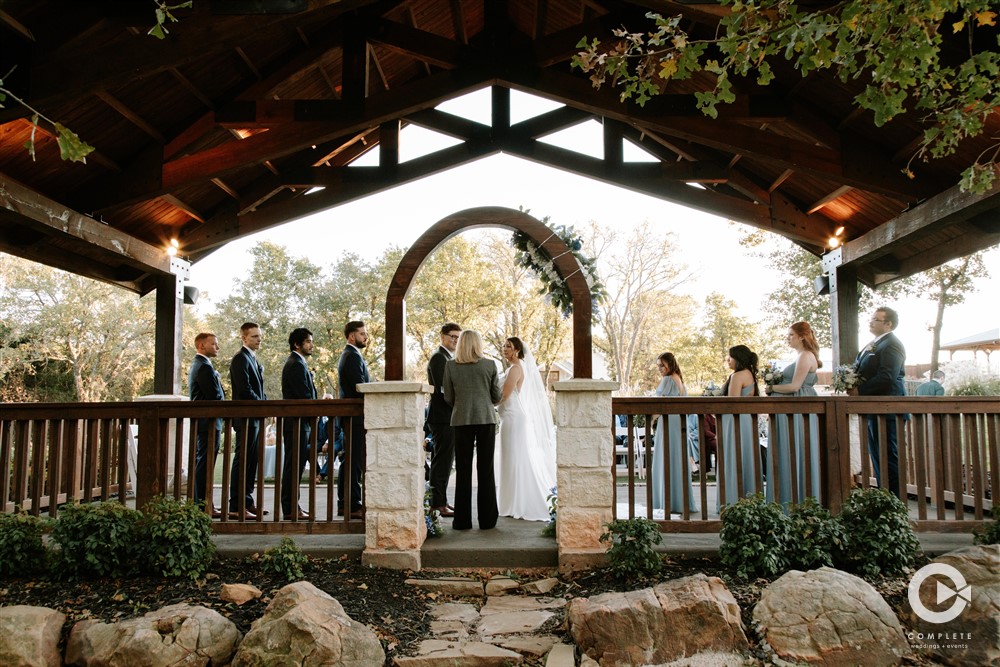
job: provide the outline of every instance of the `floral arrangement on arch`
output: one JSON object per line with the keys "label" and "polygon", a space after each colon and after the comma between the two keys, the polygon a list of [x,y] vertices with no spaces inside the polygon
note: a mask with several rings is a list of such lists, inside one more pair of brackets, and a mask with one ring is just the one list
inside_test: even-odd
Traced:
{"label": "floral arrangement on arch", "polygon": [[[559,276],[554,263],[555,258],[550,257],[545,249],[534,243],[527,235],[520,231],[514,231],[510,242],[516,251],[516,260],[519,265],[533,270],[544,285],[538,293],[547,295],[548,300],[561,311],[564,317],[569,317],[572,312],[572,297],[568,286],[563,278]],[[565,243],[578,262],[590,291],[592,301],[595,305],[603,300],[607,294],[598,276],[595,260],[582,254],[583,240],[572,227],[549,225],[547,218],[542,221],[552,230],[552,235],[558,235]]]}

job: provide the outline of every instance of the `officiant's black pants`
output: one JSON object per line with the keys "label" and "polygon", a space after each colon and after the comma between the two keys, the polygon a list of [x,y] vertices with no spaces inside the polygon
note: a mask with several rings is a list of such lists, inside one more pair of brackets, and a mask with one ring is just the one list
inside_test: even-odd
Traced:
{"label": "officiant's black pants", "polygon": [[456,489],[455,494],[455,515],[452,528],[456,530],[466,530],[472,528],[472,469],[474,455],[476,459],[478,520],[480,529],[490,529],[495,527],[499,515],[494,470],[494,460],[496,424],[490,424],[455,426]]}

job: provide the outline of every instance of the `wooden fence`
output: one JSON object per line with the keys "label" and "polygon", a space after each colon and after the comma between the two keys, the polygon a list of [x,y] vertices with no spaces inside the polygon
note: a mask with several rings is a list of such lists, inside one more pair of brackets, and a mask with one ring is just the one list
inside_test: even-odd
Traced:
{"label": "wooden fence", "polygon": [[[992,480],[999,466],[1000,402],[994,398],[890,398],[825,396],[821,397],[697,398],[613,398],[610,446],[615,448],[613,469],[615,518],[642,516],[657,521],[664,532],[719,532],[719,493],[724,486],[729,491],[724,500],[767,491],[775,498],[786,497],[794,504],[811,495],[836,514],[853,488],[876,484],[868,448],[869,421],[883,443],[891,419],[898,431],[899,497],[905,498],[917,531],[968,532],[988,518],[992,505]],[[693,475],[688,457],[655,456],[653,421],[658,414],[663,424],[671,414],[682,417],[675,425],[684,454],[689,431],[686,416],[697,416],[697,461],[710,461],[705,428],[708,414],[714,416],[718,426],[718,443],[713,476],[702,470]],[[786,433],[795,433],[795,423],[815,423],[815,433],[804,427],[795,447],[768,437],[784,424]],[[679,505],[671,506],[671,479],[694,481],[693,496],[681,492]],[[792,472],[785,481],[791,488],[780,489],[782,478],[773,472],[782,459]],[[730,421],[750,421],[749,434],[738,428],[723,428]],[[663,480],[663,498],[654,498],[652,478]],[[879,448],[881,470],[888,470],[888,449]],[[881,485],[888,489],[890,476],[882,475]],[[785,445],[781,457],[776,458],[777,445]],[[817,469],[818,485],[810,472]]]}
{"label": "wooden fence", "polygon": [[[0,508],[5,512],[23,511],[57,517],[60,505],[73,500],[86,502],[115,499],[141,507],[156,495],[193,499],[197,420],[210,419],[209,443],[215,440],[215,418],[224,420],[218,456],[209,448],[206,482],[206,498],[220,497],[221,519],[212,525],[218,533],[308,532],[313,533],[363,533],[365,521],[336,516],[337,491],[333,465],[324,483],[311,473],[307,483],[294,485],[292,503],[299,503],[311,516],[309,521],[285,520],[281,513],[282,471],[286,465],[299,468],[298,428],[291,429],[297,442],[285,448],[283,426],[286,420],[308,420],[312,425],[307,457],[310,471],[318,470],[318,419],[342,417],[345,444],[350,442],[352,417],[363,417],[363,399],[310,401],[229,401],[216,403],[176,401],[70,404],[7,404],[0,407]],[[274,426],[274,444],[269,443],[268,429],[260,427],[256,443],[258,453],[254,489],[258,507],[268,510],[268,516],[245,517],[245,479],[231,480],[233,458],[248,445],[237,441],[233,421],[252,417]],[[234,513],[226,512],[233,484],[240,503]],[[351,466],[351,446],[345,446],[341,465]],[[265,460],[273,450],[273,473],[265,474]],[[214,471],[221,469],[221,485],[214,482]],[[351,502],[350,489],[346,489],[345,505]],[[331,426],[329,451],[333,451]]]}

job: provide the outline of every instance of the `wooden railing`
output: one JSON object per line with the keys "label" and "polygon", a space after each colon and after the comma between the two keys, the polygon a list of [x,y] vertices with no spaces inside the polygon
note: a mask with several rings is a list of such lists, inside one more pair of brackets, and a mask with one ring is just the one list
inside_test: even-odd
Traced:
{"label": "wooden railing", "polygon": [[[657,521],[665,532],[718,532],[721,526],[718,497],[722,485],[740,497],[767,490],[775,498],[787,497],[794,504],[811,495],[836,514],[853,487],[876,484],[868,451],[868,422],[870,414],[881,442],[885,442],[888,419],[897,423],[900,497],[905,498],[918,531],[970,531],[986,519],[992,507],[992,482],[1000,465],[1000,402],[994,398],[890,398],[824,396],[788,398],[613,398],[610,446],[614,447],[615,518],[642,516]],[[767,480],[767,470],[774,467],[775,438],[767,439],[783,420],[789,434],[794,432],[795,415],[804,415],[803,422],[815,421],[819,441],[815,443],[809,428],[804,428],[801,445],[784,451],[791,471],[818,469],[818,485],[814,485],[812,474],[790,475],[790,488],[780,489],[778,474]],[[664,455],[659,469],[653,470],[655,427],[651,424],[657,414],[664,424],[668,415],[682,415],[678,429],[683,456],[674,464]],[[698,415],[698,456],[702,471],[692,477],[686,446],[688,432],[686,415]],[[671,506],[671,471],[678,464],[682,471],[673,480],[695,480],[694,500],[699,508],[694,512],[688,493],[682,493],[679,506]],[[704,473],[709,454],[705,434],[705,419],[711,413],[718,423],[718,444],[713,477]],[[664,492],[662,515],[654,509],[652,476],[663,480]],[[736,427],[727,435],[723,420],[751,421],[749,439]],[[888,448],[879,448],[881,470],[887,471]],[[618,425],[617,415],[624,415],[628,423],[624,429]],[[884,473],[880,484],[888,489],[889,477]],[[759,455],[744,456],[747,447]]]}
{"label": "wooden railing", "polygon": [[[193,499],[197,419],[212,419],[208,442],[214,442],[214,418],[224,419],[218,458],[210,446],[205,497],[221,499],[222,518],[213,524],[215,532],[308,532],[363,533],[365,521],[336,516],[337,492],[332,463],[324,483],[311,473],[307,483],[294,486],[291,505],[300,504],[312,517],[307,521],[283,520],[280,504],[282,471],[287,464],[299,469],[298,427],[294,428],[295,446],[284,448],[284,421],[306,419],[312,422],[308,458],[310,472],[318,470],[318,419],[342,417],[345,444],[351,441],[351,417],[363,417],[363,399],[307,401],[243,401],[209,402],[161,401],[122,403],[32,404],[0,404],[0,510],[5,512],[24,511],[56,517],[62,504],[72,501],[120,500],[141,507],[156,495]],[[265,453],[271,445],[262,426],[257,437],[258,457],[254,493],[259,507],[269,510],[269,517],[244,518],[244,479],[232,481],[230,472],[234,456],[245,443],[236,442],[233,420],[254,417],[274,424],[274,471],[265,478]],[[227,510],[232,484],[238,484],[239,509],[232,516]],[[346,445],[342,465],[351,466],[351,446]],[[214,484],[214,472],[221,467],[221,485]],[[333,452],[331,422],[329,452]]]}

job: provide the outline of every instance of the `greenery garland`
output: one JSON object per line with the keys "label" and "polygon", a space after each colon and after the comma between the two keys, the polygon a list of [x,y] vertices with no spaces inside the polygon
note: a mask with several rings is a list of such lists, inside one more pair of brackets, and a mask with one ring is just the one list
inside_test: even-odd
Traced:
{"label": "greenery garland", "polygon": [[[544,285],[538,292],[546,295],[550,302],[561,311],[564,317],[569,317],[572,312],[572,297],[568,286],[555,267],[554,260],[543,247],[537,244],[521,231],[514,231],[510,242],[516,251],[516,260],[518,265],[532,269]],[[555,226],[548,223],[548,217],[541,221],[564,241],[579,264],[590,291],[592,301],[595,305],[603,300],[607,294],[599,278],[595,260],[582,254],[583,241],[573,228],[562,225]]]}

